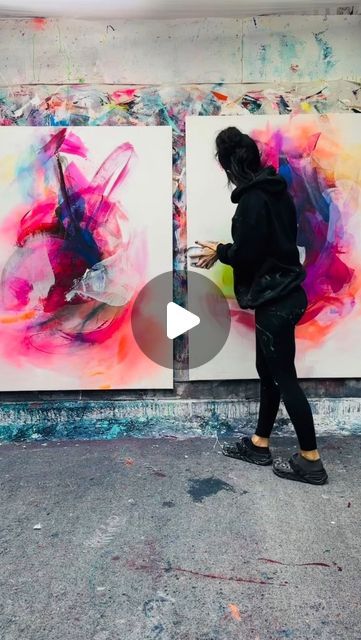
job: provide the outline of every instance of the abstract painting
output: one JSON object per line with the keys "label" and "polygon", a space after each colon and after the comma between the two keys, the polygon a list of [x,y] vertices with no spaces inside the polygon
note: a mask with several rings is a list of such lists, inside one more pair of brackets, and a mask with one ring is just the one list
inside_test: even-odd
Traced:
{"label": "abstract painting", "polygon": [[[188,244],[193,245],[195,240],[209,240],[230,241],[230,224],[235,208],[230,201],[227,181],[215,158],[215,137],[223,127],[236,126],[256,139],[261,150],[264,164],[272,164],[287,181],[297,207],[299,227],[298,243],[301,259],[307,271],[307,277],[304,283],[310,304],[297,329],[297,364],[299,375],[304,378],[361,377],[361,371],[361,230],[361,120],[359,114],[297,114],[292,115],[254,115],[215,117],[191,117],[187,119],[187,217]],[[218,263],[211,271],[201,271],[217,283],[228,298],[232,313],[232,330],[224,349],[209,363],[190,372],[191,379],[249,379],[257,377],[254,361],[254,313],[239,309],[234,299],[232,270]]]}
{"label": "abstract painting", "polygon": [[0,154],[0,390],[168,388],[173,386],[173,372],[153,363],[142,354],[134,340],[131,328],[131,312],[137,294],[148,280],[172,268],[172,148],[171,127],[2,127]]}

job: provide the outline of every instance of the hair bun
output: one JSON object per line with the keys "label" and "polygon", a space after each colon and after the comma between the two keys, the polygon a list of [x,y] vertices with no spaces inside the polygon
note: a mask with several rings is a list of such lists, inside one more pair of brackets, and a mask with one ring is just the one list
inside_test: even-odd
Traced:
{"label": "hair bun", "polygon": [[216,140],[216,156],[222,167],[228,175],[232,174],[232,181],[236,184],[240,184],[248,180],[260,170],[261,166],[261,162],[259,150],[255,141],[249,135],[242,133],[237,127],[227,127],[218,134]]}
{"label": "hair bun", "polygon": [[223,142],[224,146],[231,150],[231,149],[235,150],[242,146],[244,135],[237,127],[229,127],[224,131]]}
{"label": "hair bun", "polygon": [[231,155],[238,149],[242,148],[244,141],[245,136],[238,128],[234,127],[229,127],[224,130],[222,140],[222,146],[223,150],[227,152]]}

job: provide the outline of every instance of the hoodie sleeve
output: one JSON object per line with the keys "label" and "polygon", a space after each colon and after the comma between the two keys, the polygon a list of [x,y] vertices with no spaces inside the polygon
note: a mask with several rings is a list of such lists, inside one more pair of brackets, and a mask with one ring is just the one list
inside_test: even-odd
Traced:
{"label": "hoodie sleeve", "polygon": [[265,201],[256,190],[244,195],[238,206],[232,222],[232,231],[233,243],[224,244],[220,243],[217,247],[217,255],[220,262],[238,268],[250,269],[259,264],[266,251],[268,236],[268,214]]}

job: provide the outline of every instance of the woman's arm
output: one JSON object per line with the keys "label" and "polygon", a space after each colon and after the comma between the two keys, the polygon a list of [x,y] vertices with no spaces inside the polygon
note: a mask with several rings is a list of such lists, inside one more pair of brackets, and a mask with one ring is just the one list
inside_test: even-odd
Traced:
{"label": "woman's arm", "polygon": [[265,254],[269,240],[268,214],[265,201],[257,191],[251,191],[244,195],[238,206],[232,222],[232,231],[233,243],[224,244],[220,243],[217,247],[217,253],[218,259],[223,263],[235,267],[251,268],[255,265],[257,265]]}

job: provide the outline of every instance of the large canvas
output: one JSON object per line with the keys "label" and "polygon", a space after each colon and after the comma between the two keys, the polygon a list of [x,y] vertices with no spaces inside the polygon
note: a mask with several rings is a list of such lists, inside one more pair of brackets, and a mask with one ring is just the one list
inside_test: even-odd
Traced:
{"label": "large canvas", "polygon": [[[131,331],[131,310],[138,292],[148,280],[172,268],[172,148],[170,127],[1,127],[0,132],[0,390],[168,388],[173,386],[173,372],[151,362],[138,348]],[[154,320],[151,330],[158,331]]]}
{"label": "large canvas", "polygon": [[[187,185],[188,245],[193,244],[195,240],[209,240],[230,241],[230,226],[235,207],[229,200],[230,193],[225,176],[215,158],[215,137],[223,127],[236,126],[256,139],[261,149],[264,162],[273,165],[286,178],[296,203],[299,220],[298,244],[301,258],[307,270],[307,278],[304,284],[309,300],[309,307],[297,329],[297,366],[300,377],[361,377],[361,371],[361,195],[361,117],[356,114],[313,115],[299,114],[290,116],[249,115],[233,117],[191,117],[187,119]],[[248,379],[257,377],[254,361],[254,317],[252,312],[241,311],[234,300],[232,270],[218,263],[211,271],[201,271],[219,284],[229,301],[232,311],[232,328],[228,341],[219,355],[207,364],[190,372],[191,379]]]}

